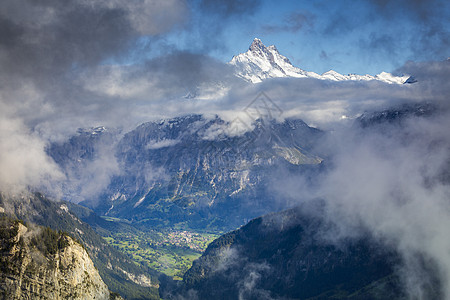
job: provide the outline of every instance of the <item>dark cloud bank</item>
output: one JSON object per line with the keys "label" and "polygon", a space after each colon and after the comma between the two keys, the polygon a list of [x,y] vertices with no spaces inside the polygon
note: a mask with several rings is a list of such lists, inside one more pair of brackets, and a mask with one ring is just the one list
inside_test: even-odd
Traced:
{"label": "dark cloud bank", "polygon": [[[301,185],[302,178],[291,178],[282,184],[282,196],[293,201],[318,197],[327,200],[328,218],[338,224],[334,239],[357,236],[363,227],[402,252],[405,263],[405,282],[414,297],[420,298],[421,278],[413,259],[418,252],[435,263],[445,289],[446,298],[450,298],[450,241],[447,236],[450,225],[450,188],[449,184],[450,140],[449,129],[450,61],[407,63],[397,72],[414,75],[419,82],[412,85],[389,85],[377,82],[333,82],[308,79],[273,79],[254,86],[236,79],[228,66],[205,55],[174,51],[165,56],[137,64],[114,64],[110,61],[120,61],[143,33],[156,40],[166,32],[189,21],[189,4],[182,1],[142,1],[138,4],[118,1],[15,1],[2,1],[0,16],[0,190],[14,192],[30,186],[57,192],[64,175],[45,153],[45,148],[50,141],[61,140],[76,132],[76,128],[102,125],[129,130],[143,121],[192,113],[216,114],[231,121],[261,91],[266,92],[283,110],[283,117],[299,117],[311,125],[333,132],[322,147],[334,149],[331,169],[320,180],[319,189]],[[362,132],[351,125],[355,117],[366,111],[374,111],[407,103],[426,103],[437,105],[439,112],[433,118],[412,118],[403,126],[382,134],[375,130]],[[86,193],[96,194],[118,170],[113,157],[103,157],[86,170],[94,178],[102,178],[101,184],[96,185]],[[245,15],[249,9],[239,2],[217,1],[204,1],[204,9],[225,18]],[[409,12],[425,23],[432,18],[423,1],[413,1],[413,5],[406,5]],[[391,2],[377,1],[378,8],[389,17]],[[443,40],[448,39],[448,31],[437,29],[429,34]],[[188,94],[197,96],[190,100]]]}

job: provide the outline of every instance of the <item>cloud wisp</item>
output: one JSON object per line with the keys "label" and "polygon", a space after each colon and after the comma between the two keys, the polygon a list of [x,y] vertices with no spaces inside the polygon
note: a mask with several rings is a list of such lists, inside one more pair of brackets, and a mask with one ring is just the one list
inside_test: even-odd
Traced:
{"label": "cloud wisp", "polygon": [[184,22],[188,14],[187,4],[183,1],[156,1],[148,0],[132,3],[121,1],[68,1],[61,3],[54,1],[30,1],[26,0],[8,1],[0,3],[0,88],[0,132],[2,152],[0,162],[2,190],[24,188],[28,186],[41,187],[44,181],[48,186],[56,178],[60,178],[61,174],[54,162],[45,155],[45,148],[49,140],[66,138],[68,133],[72,133],[79,127],[86,127],[118,116],[117,112],[123,109],[122,116],[126,113],[126,105],[122,106],[119,110],[111,109],[111,97],[100,98],[87,89],[81,88],[75,79],[83,72],[108,60],[121,60],[135,44],[137,39],[144,34],[155,37],[169,31],[177,25]]}
{"label": "cloud wisp", "polygon": [[440,102],[439,110],[425,117],[418,117],[413,114],[402,121],[388,121],[379,125],[375,122],[367,127],[353,126],[341,127],[333,132],[323,144],[324,152],[331,153],[327,161],[328,169],[313,180],[313,185],[303,177],[299,176],[275,184],[277,191],[293,203],[297,201],[318,201],[304,199],[322,199],[326,202],[325,217],[336,226],[335,230],[322,232],[322,238],[333,241],[339,244],[349,239],[365,237],[368,232],[378,240],[397,250],[403,261],[399,269],[399,274],[405,286],[405,290],[412,299],[426,299],[430,297],[429,292],[437,278],[442,289],[439,293],[445,298],[450,297],[450,244],[447,239],[450,216],[450,137],[447,130],[450,125],[450,113],[447,103]]}

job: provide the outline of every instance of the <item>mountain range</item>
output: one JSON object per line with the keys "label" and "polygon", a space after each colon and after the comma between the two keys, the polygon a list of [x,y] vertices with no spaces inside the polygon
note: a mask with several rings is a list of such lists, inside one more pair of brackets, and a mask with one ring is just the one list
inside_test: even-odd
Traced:
{"label": "mountain range", "polygon": [[234,56],[229,64],[235,67],[236,75],[252,83],[258,83],[270,78],[284,78],[288,77],[297,78],[311,78],[323,80],[340,81],[366,81],[375,80],[391,84],[395,84],[412,83],[414,80],[408,76],[395,76],[387,72],[383,72],[374,76],[368,74],[364,75],[351,74],[343,75],[337,72],[330,70],[320,75],[314,72],[306,71],[292,65],[288,58],[280,54],[276,47],[273,45],[266,47],[259,38],[255,38],[249,48],[247,52]]}
{"label": "mountain range", "polygon": [[[281,123],[271,120],[259,120],[254,123],[254,128],[242,135],[234,136],[225,131],[231,125],[218,117],[210,119],[200,115],[189,115],[171,119],[145,123],[121,137],[115,135],[111,132],[98,129],[82,131],[68,141],[52,145],[48,150],[49,154],[75,182],[85,175],[83,169],[89,164],[95,162],[105,144],[111,145],[111,141],[118,140],[111,149],[120,167],[121,172],[113,177],[99,199],[85,199],[82,204],[91,207],[100,215],[124,219],[148,226],[184,223],[193,228],[204,228],[209,227],[224,230],[233,229],[258,216],[285,207],[282,203],[275,200],[277,194],[271,191],[272,183],[271,177],[274,173],[305,172],[315,172],[320,169],[323,158],[314,148],[315,143],[325,134],[321,131],[310,127],[301,120],[289,119]],[[79,185],[67,190],[66,197],[79,193]]]}
{"label": "mountain range", "polygon": [[[282,122],[266,119],[256,120],[248,131],[240,135],[235,135],[229,132],[231,124],[218,117],[209,118],[199,114],[145,123],[125,134],[102,127],[82,130],[68,140],[53,144],[46,150],[67,176],[63,199],[72,201],[75,195],[80,195],[89,183],[82,178],[97,173],[92,168],[103,161],[106,151],[108,159],[114,160],[120,170],[112,176],[97,197],[82,198],[80,204],[92,208],[98,215],[121,219],[142,227],[183,225],[192,228],[225,231],[231,230],[258,216],[289,207],[289,201],[282,200],[276,187],[279,179],[301,174],[311,188],[316,184],[320,173],[327,169],[333,151],[319,146],[329,133],[309,126],[299,119],[287,119]],[[365,113],[356,120],[354,125],[362,128],[395,123],[410,117],[426,117],[433,114],[437,108],[430,104],[403,106],[374,113]]]}
{"label": "mountain range", "polygon": [[[1,212],[7,212],[9,216],[68,232],[83,243],[104,281],[112,291],[137,299],[156,298],[157,272],[142,267],[107,244],[97,233],[107,236],[113,231],[132,234],[135,228],[177,227],[187,229],[229,231],[245,224],[253,218],[293,206],[277,193],[275,178],[283,179],[301,174],[312,187],[329,166],[328,162],[331,154],[318,147],[328,133],[311,127],[299,119],[287,119],[281,122],[264,118],[256,120],[245,133],[238,135],[228,131],[231,124],[218,117],[208,118],[202,115],[186,116],[145,123],[125,134],[103,127],[80,130],[68,140],[50,145],[47,152],[74,183],[81,179],[107,151],[110,158],[114,158],[121,171],[113,176],[99,198],[84,199],[81,203],[95,211],[75,204],[51,201],[38,193],[10,197],[0,194]],[[160,275],[159,280],[161,297],[168,298],[178,295],[190,298],[194,293],[202,299],[230,295],[230,299],[241,296],[245,299],[335,298],[372,299],[403,299],[404,293],[395,270],[399,262],[397,254],[369,237],[346,243],[344,248],[316,239],[323,225],[320,206],[313,209],[296,208],[254,219],[240,229],[224,235],[212,243],[201,257],[185,275],[182,284]],[[430,117],[437,111],[432,104],[404,106],[363,115],[354,122],[363,130],[377,130],[403,124],[403,120],[414,117]],[[67,201],[80,192],[84,185],[80,184],[65,184]],[[430,297],[439,297],[437,285],[429,286]],[[96,228],[97,234],[83,220]]]}

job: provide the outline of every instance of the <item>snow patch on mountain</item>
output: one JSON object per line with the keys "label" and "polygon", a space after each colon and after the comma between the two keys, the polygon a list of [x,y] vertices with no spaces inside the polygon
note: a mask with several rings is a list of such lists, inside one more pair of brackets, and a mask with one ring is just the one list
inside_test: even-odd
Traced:
{"label": "snow patch on mountain", "polygon": [[322,80],[341,81],[365,81],[376,80],[391,84],[403,84],[408,80],[409,76],[395,76],[387,72],[383,72],[375,76],[369,75],[359,75],[355,74],[343,75],[335,71],[331,70],[320,75],[316,73],[303,70],[297,67],[293,66],[289,59],[279,53],[276,47],[273,45],[266,47],[259,38],[255,38],[249,48],[247,52],[238,55],[233,57],[229,64],[235,67],[237,76],[253,83],[259,83],[266,79],[271,78],[293,77],[296,78],[313,78]]}

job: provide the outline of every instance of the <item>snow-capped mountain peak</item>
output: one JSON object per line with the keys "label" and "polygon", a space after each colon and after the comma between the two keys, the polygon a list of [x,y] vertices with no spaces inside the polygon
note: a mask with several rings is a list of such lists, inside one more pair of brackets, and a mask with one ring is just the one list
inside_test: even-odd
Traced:
{"label": "snow-capped mountain peak", "polygon": [[266,49],[265,45],[264,45],[260,39],[256,38],[255,38],[249,48],[249,50],[255,52],[257,51]]}
{"label": "snow-capped mountain peak", "polygon": [[389,73],[383,72],[375,76],[369,75],[359,75],[355,74],[343,75],[335,71],[331,70],[320,75],[316,73],[303,70],[303,69],[293,66],[289,59],[278,52],[276,46],[272,45],[266,47],[259,38],[255,38],[251,44],[247,52],[234,56],[229,63],[235,67],[237,76],[253,83],[258,83],[269,78],[289,77],[304,78],[314,78],[323,80],[340,81],[365,81],[376,80],[391,84],[403,84],[408,80],[409,76],[395,76]]}
{"label": "snow-capped mountain peak", "polygon": [[285,77],[311,77],[316,78],[320,76],[315,73],[305,71],[292,65],[288,58],[280,54],[275,46],[273,45],[266,47],[259,38],[255,38],[246,53],[243,53],[233,57],[229,64],[236,66],[237,75],[251,82],[256,83],[268,78]]}

